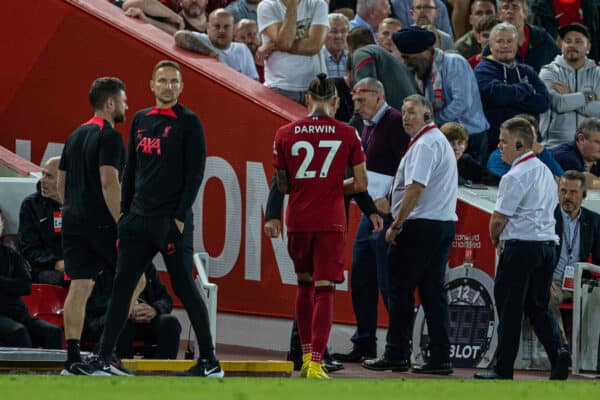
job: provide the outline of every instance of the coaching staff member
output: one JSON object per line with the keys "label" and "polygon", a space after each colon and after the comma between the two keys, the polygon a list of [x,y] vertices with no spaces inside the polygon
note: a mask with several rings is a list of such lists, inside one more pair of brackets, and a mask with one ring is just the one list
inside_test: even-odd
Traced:
{"label": "coaching staff member", "polygon": [[433,111],[431,103],[422,95],[412,95],[405,98],[401,109],[404,129],[411,139],[395,175],[392,187],[391,203],[394,220],[386,232],[386,241],[391,245],[388,251],[389,285],[388,305],[389,325],[386,341],[386,349],[382,358],[363,361],[363,367],[374,370],[408,371],[410,364],[411,343],[414,320],[414,290],[418,288],[430,335],[430,359],[427,364],[412,369],[416,373],[449,374],[453,372],[450,361],[449,320],[447,297],[444,281],[448,252],[455,234],[457,190],[457,164],[452,147],[433,121]]}
{"label": "coaching staff member", "polygon": [[203,178],[206,159],[204,131],[200,121],[195,113],[178,103],[178,98],[184,88],[179,64],[164,59],[154,67],[150,87],[156,99],[156,106],[136,112],[131,126],[127,164],[124,172],[121,207],[122,216],[119,222],[119,245],[116,274],[111,299],[109,303],[104,331],[100,343],[98,357],[85,366],[89,374],[106,371],[107,363],[128,316],[126,304],[129,300],[137,281],[158,251],[162,254],[176,295],[182,300],[198,340],[200,355],[198,363],[184,374],[188,375],[222,377],[224,373],[215,357],[209,326],[208,312],[200,294],[194,283],[186,254],[183,236],[190,227],[184,221],[196,197]]}
{"label": "coaching staff member", "polygon": [[512,379],[514,362],[518,351],[523,313],[529,318],[540,341],[544,346],[552,364],[551,379],[568,379],[569,353],[560,347],[557,325],[548,308],[553,273],[556,262],[558,237],[555,232],[554,211],[558,203],[556,182],[551,172],[532,152],[533,135],[529,123],[522,118],[511,118],[501,125],[498,147],[503,161],[511,165],[511,170],[501,178],[495,209],[490,220],[490,232],[491,240],[500,253],[495,280],[494,293],[499,320],[495,367],[490,372],[474,374],[476,379]]}

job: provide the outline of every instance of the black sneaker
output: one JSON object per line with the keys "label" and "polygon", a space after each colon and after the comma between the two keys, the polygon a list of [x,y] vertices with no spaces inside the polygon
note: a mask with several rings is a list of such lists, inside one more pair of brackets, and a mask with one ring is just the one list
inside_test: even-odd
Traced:
{"label": "black sneaker", "polygon": [[91,360],[84,362],[80,362],[71,364],[68,371],[72,375],[102,376],[111,376],[111,366],[104,361],[97,358],[92,358]]}
{"label": "black sneaker", "polygon": [[115,355],[117,354],[113,354],[110,363],[109,362],[110,367],[110,371],[112,375],[123,376],[132,376],[134,375],[131,371],[124,367],[124,366],[120,358]]}
{"label": "black sneaker", "polygon": [[568,379],[569,373],[569,367],[571,364],[571,358],[568,350],[563,348],[559,350],[557,354],[553,364],[551,368],[550,380],[564,380]]}
{"label": "black sneaker", "polygon": [[199,359],[196,364],[186,371],[176,373],[177,376],[195,376],[213,378],[223,378],[225,374],[220,365],[219,360],[210,361],[206,359]]}

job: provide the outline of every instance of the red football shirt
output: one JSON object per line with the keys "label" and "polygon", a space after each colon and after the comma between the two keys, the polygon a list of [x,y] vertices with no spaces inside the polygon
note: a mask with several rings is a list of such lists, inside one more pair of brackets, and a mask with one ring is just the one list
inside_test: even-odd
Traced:
{"label": "red football shirt", "polygon": [[357,165],[365,161],[365,156],[362,150],[360,140],[354,128],[344,123],[325,116],[308,116],[298,121],[285,125],[277,131],[274,144],[274,168],[281,170],[286,170],[290,181],[290,194],[286,217],[286,224],[289,232],[346,231],[346,225],[343,188],[346,167]]}

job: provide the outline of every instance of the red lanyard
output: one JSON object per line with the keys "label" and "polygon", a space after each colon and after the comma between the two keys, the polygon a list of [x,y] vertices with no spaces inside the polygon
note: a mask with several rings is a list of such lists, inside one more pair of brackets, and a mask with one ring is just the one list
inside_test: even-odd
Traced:
{"label": "red lanyard", "polygon": [[437,124],[433,124],[426,127],[417,134],[410,142],[408,146],[403,155],[403,157],[406,155],[411,148],[417,141],[419,138],[429,131],[434,129],[437,128]]}
{"label": "red lanyard", "polygon": [[513,168],[522,163],[530,159],[535,158],[535,154],[533,153],[532,153],[520,160],[511,167],[512,168]]}

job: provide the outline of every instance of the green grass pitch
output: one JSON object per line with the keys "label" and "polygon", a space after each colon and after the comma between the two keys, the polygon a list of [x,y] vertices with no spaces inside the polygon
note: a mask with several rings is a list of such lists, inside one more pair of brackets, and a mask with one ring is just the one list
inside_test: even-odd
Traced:
{"label": "green grass pitch", "polygon": [[135,400],[159,399],[164,400],[207,399],[255,400],[335,399],[350,400],[409,399],[413,400],[426,399],[494,400],[541,399],[579,400],[599,398],[600,383],[593,381],[573,381],[561,382],[539,381],[519,381],[485,382],[469,380],[397,379],[376,380],[372,379],[335,379],[328,381],[309,381],[298,378],[226,378],[222,380],[210,379],[166,377],[65,377],[46,375],[2,375],[0,379],[0,400],[30,400],[78,399],[108,400],[112,399]]}

